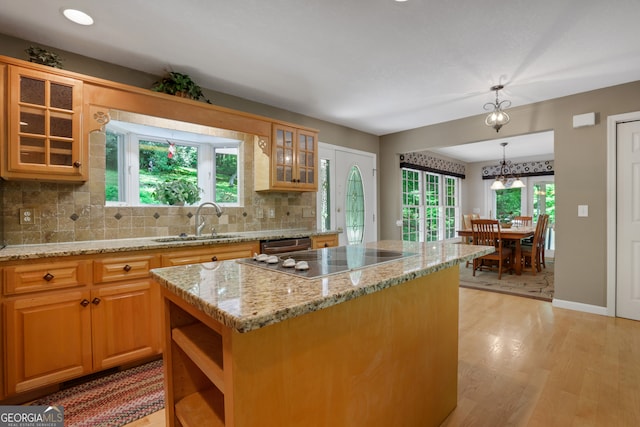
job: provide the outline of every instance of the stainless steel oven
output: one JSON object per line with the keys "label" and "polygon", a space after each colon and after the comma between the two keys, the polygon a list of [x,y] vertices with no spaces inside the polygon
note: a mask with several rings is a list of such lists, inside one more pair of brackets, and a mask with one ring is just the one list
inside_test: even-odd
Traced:
{"label": "stainless steel oven", "polygon": [[261,241],[261,253],[269,255],[310,249],[312,245],[310,238],[307,237],[303,238],[286,239],[270,240]]}

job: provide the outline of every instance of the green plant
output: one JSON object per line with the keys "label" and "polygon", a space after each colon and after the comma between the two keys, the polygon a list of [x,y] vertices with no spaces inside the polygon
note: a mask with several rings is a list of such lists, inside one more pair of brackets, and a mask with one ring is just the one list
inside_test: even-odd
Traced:
{"label": "green plant", "polygon": [[169,72],[164,78],[159,81],[154,83],[152,90],[158,92],[184,97],[196,100],[202,99],[207,103],[211,104],[210,100],[205,97],[201,87],[194,82],[189,75],[176,72]]}
{"label": "green plant", "polygon": [[24,51],[29,55],[29,61],[38,64],[50,66],[56,68],[62,68],[62,62],[61,58],[58,54],[49,51],[43,48],[35,46],[31,46]]}
{"label": "green plant", "polygon": [[185,179],[178,179],[174,180],[169,180],[155,184],[155,190],[153,193],[153,197],[163,204],[173,205],[182,203],[193,204],[200,200],[202,191],[195,183]]}

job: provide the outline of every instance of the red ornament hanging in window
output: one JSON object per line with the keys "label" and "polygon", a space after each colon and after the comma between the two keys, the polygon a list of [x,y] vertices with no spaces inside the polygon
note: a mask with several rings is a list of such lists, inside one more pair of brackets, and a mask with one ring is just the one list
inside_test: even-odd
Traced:
{"label": "red ornament hanging in window", "polygon": [[176,150],[175,145],[174,143],[169,142],[168,155],[166,156],[170,159],[172,159],[174,155]]}

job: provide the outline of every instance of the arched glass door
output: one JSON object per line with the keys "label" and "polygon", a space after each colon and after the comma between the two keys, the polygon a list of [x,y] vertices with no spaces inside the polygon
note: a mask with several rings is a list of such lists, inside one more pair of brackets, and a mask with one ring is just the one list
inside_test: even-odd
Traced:
{"label": "arched glass door", "polygon": [[359,168],[355,165],[350,168],[347,180],[347,187],[345,193],[345,225],[348,244],[359,244],[363,242],[364,235],[365,215],[365,209],[364,190],[361,172]]}

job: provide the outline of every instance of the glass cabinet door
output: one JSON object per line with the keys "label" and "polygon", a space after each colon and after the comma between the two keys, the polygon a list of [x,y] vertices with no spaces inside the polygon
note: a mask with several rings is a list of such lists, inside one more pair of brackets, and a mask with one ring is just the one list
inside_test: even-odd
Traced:
{"label": "glass cabinet door", "polygon": [[294,178],[294,139],[295,129],[283,127],[277,127],[275,135],[275,181],[279,183],[292,183]]}
{"label": "glass cabinet door", "polygon": [[9,128],[10,139],[9,150],[9,170],[25,172],[80,175],[81,158],[80,143],[80,121],[82,82],[73,79],[32,70],[12,67],[10,71],[10,88],[11,98]]}
{"label": "glass cabinet door", "polygon": [[316,164],[317,146],[317,135],[316,133],[277,124],[273,127],[272,168],[272,184],[276,188],[284,190],[298,190],[317,191],[317,168]]}
{"label": "glass cabinet door", "polygon": [[299,130],[298,133],[298,154],[297,152],[298,167],[299,183],[312,185],[315,184],[315,178],[316,168],[315,163],[316,147],[315,134],[310,133]]}

